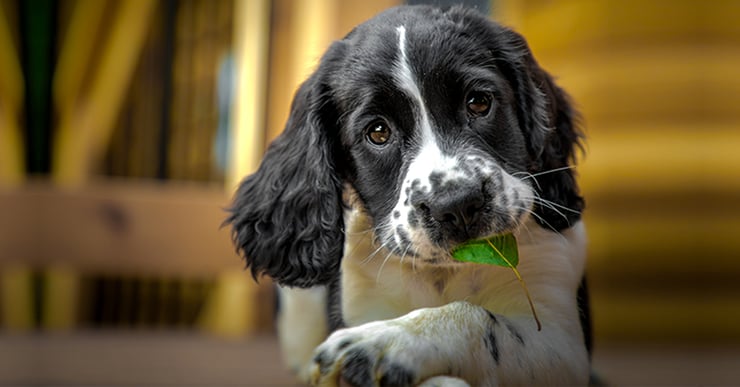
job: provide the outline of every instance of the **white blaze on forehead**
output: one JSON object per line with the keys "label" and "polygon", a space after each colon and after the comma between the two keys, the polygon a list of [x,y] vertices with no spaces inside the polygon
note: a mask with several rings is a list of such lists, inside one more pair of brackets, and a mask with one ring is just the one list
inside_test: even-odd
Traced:
{"label": "white blaze on forehead", "polygon": [[430,121],[428,111],[417,81],[413,73],[406,50],[407,43],[405,26],[400,26],[396,29],[398,33],[398,56],[394,68],[394,77],[399,86],[411,99],[418,113],[418,117],[414,117],[419,131],[420,149],[411,164],[405,180],[407,183],[417,179],[425,181],[434,170],[447,170],[456,161],[442,153],[437,143]]}
{"label": "white blaze on forehead", "polygon": [[399,86],[411,99],[417,113],[415,118],[416,126],[419,131],[420,149],[411,165],[406,180],[427,179],[430,173],[439,169],[445,170],[453,160],[443,155],[437,143],[436,137],[433,131],[427,108],[425,103],[416,78],[412,70],[406,50],[407,42],[405,26],[400,26],[396,29],[398,33],[398,56],[394,68],[394,77]]}
{"label": "white blaze on forehead", "polygon": [[398,55],[393,67],[393,73],[394,79],[400,89],[409,97],[413,105],[415,128],[418,132],[418,152],[411,161],[403,181],[402,187],[390,221],[391,231],[396,242],[400,243],[400,235],[394,231],[400,226],[407,232],[409,238],[417,244],[419,240],[419,230],[411,230],[408,226],[408,216],[413,206],[410,202],[410,187],[418,185],[417,189],[427,191],[431,189],[429,178],[433,172],[446,172],[446,177],[451,177],[450,173],[458,163],[458,159],[444,155],[439,146],[431,124],[430,116],[406,51],[407,45],[406,29],[403,25],[396,28],[398,35]]}
{"label": "white blaze on forehead", "polygon": [[400,88],[408,94],[418,109],[419,115],[421,134],[423,145],[427,145],[431,142],[436,148],[436,140],[432,130],[427,109],[425,104],[419,87],[410,65],[406,51],[406,30],[404,26],[397,27],[398,37],[398,48],[399,52],[397,60],[394,67],[394,77]]}

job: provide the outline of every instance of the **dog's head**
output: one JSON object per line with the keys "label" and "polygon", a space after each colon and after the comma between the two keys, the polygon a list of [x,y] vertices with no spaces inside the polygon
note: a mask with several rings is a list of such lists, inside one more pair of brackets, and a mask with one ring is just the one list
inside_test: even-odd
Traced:
{"label": "dog's head", "polygon": [[344,190],[352,190],[356,203],[372,222],[376,242],[399,255],[411,255],[434,262],[446,258],[451,247],[467,240],[514,230],[530,215],[545,228],[560,231],[579,218],[583,204],[570,166],[580,137],[568,97],[536,63],[523,37],[475,12],[461,8],[402,7],[389,10],[362,24],[328,49],[315,73],[297,91],[285,131],[270,146],[258,171],[241,182],[227,222],[233,226],[233,237],[254,275],[267,274],[283,285],[303,287],[326,283],[337,275],[344,249]]}

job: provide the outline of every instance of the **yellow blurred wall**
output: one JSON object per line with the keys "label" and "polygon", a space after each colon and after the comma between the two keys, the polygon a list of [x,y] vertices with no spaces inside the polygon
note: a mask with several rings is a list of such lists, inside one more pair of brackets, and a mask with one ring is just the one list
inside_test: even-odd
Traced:
{"label": "yellow blurred wall", "polygon": [[582,114],[589,145],[578,169],[587,204],[585,215],[590,236],[589,272],[597,337],[605,339],[740,340],[740,160],[740,30],[740,1],[642,0],[511,0],[496,2],[495,17],[525,34],[538,60],[574,98]]}

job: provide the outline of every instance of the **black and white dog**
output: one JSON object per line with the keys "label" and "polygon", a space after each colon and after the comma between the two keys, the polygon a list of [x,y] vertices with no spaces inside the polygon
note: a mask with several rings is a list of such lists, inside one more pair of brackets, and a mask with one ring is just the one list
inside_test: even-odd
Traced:
{"label": "black and white dog", "polygon": [[[271,144],[258,171],[241,182],[228,218],[236,245],[254,276],[267,275],[283,286],[279,331],[286,358],[304,380],[320,385],[342,382],[358,385],[472,384],[587,384],[590,375],[588,302],[583,284],[586,240],[580,215],[583,205],[571,166],[581,138],[568,97],[536,63],[523,37],[470,9],[411,6],[391,9],[362,24],[327,50],[317,69],[296,93],[284,133]],[[523,290],[511,270],[497,266],[457,262],[450,257],[450,249],[470,239],[511,232],[518,238],[521,271],[543,326],[539,332]]]}

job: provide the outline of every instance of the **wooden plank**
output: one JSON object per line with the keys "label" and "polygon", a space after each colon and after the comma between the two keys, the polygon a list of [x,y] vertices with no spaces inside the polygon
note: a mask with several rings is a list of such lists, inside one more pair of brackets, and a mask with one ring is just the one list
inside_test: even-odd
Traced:
{"label": "wooden plank", "polygon": [[17,262],[40,268],[59,265],[75,268],[82,272],[198,277],[211,276],[226,270],[241,270],[242,264],[233,249],[228,229],[220,229],[227,200],[221,188],[191,185],[121,182],[97,182],[76,191],[62,190],[46,184],[32,184],[17,190],[0,192],[0,255],[0,262],[4,265]]}
{"label": "wooden plank", "polygon": [[730,123],[725,124],[705,123],[699,131],[695,123],[663,125],[648,122],[629,125],[604,126],[588,132],[586,156],[578,168],[580,184],[588,195],[599,195],[640,192],[647,194],[662,194],[669,195],[676,192],[683,192],[729,194],[740,193],[740,152],[736,152],[740,137],[737,126]]}
{"label": "wooden plank", "polygon": [[735,44],[713,42],[697,45],[690,42],[675,41],[656,47],[647,45],[639,46],[615,47],[606,45],[589,50],[569,50],[561,55],[537,55],[543,65],[573,97],[588,126],[594,130],[600,130],[602,125],[626,124],[643,121],[654,123],[669,123],[738,122],[738,111],[736,102],[740,97],[740,77],[736,76],[740,61],[740,52]]}
{"label": "wooden plank", "polygon": [[[683,288],[689,285],[682,282],[688,277],[697,284],[713,283],[717,289],[738,283],[736,279],[740,272],[740,240],[737,235],[740,228],[740,210],[727,200],[725,213],[708,212],[703,214],[702,204],[687,202],[682,207],[657,211],[642,211],[621,207],[621,214],[611,213],[603,209],[595,209],[586,213],[586,224],[589,236],[589,263],[592,273],[605,282],[622,283],[658,280],[662,285]],[[654,208],[661,205],[653,201]]]}
{"label": "wooden plank", "polygon": [[716,36],[740,36],[740,25],[736,21],[736,16],[740,11],[740,3],[733,0],[697,1],[693,0],[654,0],[650,1],[632,0],[564,0],[549,2],[530,0],[502,0],[494,2],[494,14],[497,18],[525,35],[534,51],[549,56],[561,56],[563,50],[576,49],[585,51],[604,46],[623,47],[625,43],[629,45],[658,45],[679,40],[704,43]]}
{"label": "wooden plank", "polygon": [[677,289],[661,294],[645,291],[636,286],[630,291],[604,291],[592,286],[591,293],[593,320],[596,334],[601,340],[618,342],[628,340],[636,341],[693,342],[740,342],[740,293],[719,294],[715,293],[682,291]]}

